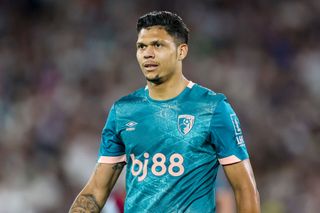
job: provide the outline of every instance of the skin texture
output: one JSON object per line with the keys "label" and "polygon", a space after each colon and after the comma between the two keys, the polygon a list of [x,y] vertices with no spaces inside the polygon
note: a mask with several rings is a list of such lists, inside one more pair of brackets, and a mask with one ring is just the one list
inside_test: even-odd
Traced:
{"label": "skin texture", "polygon": [[250,162],[247,158],[246,160],[233,164],[223,166],[226,175],[233,189],[235,196],[236,200],[237,212],[240,213],[260,213],[260,201],[259,194],[257,189],[255,180]]}
{"label": "skin texture", "polygon": [[[188,82],[182,74],[182,60],[187,56],[188,50],[188,44],[182,44],[178,45],[173,37],[168,34],[165,29],[160,26],[154,26],[148,28],[142,29],[138,35],[136,57],[143,74],[147,80],[149,90],[149,94],[151,98],[159,100],[166,100],[177,96],[186,86]],[[144,65],[149,63],[155,64],[159,65],[153,70],[148,70]],[[152,81],[156,79],[156,82]]]}
{"label": "skin texture", "polygon": [[[154,27],[144,28],[139,32],[137,42],[137,49],[136,56],[143,74],[147,80],[150,97],[157,100],[165,100],[173,98],[180,94],[188,84],[188,80],[182,75],[182,61],[188,54],[188,44],[177,44],[174,38],[167,33],[161,26],[152,26]],[[124,163],[118,163],[116,164],[97,164],[95,169],[87,184],[79,194],[71,206],[70,213],[87,212],[100,212],[106,201],[112,189],[122,170]],[[237,209],[239,213],[260,213],[259,197],[249,159],[241,162],[224,166],[225,173],[228,179],[231,184],[236,197]],[[157,66],[146,67],[149,64]]]}
{"label": "skin texture", "polygon": [[71,207],[68,213],[96,213],[100,212],[106,201],[123,168],[125,164],[123,161],[122,163],[110,164],[106,164],[98,163],[94,171],[86,185],[76,198]]}

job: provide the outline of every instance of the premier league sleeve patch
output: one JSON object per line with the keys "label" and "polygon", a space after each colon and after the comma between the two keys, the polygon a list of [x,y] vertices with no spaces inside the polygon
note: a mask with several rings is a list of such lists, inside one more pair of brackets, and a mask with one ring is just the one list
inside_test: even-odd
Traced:
{"label": "premier league sleeve patch", "polygon": [[195,119],[196,118],[192,115],[179,115],[178,118],[178,128],[179,132],[183,134],[184,135],[188,134],[191,130],[193,126]]}
{"label": "premier league sleeve patch", "polygon": [[238,146],[239,145],[244,145],[244,140],[242,135],[242,131],[240,127],[240,123],[237,116],[235,115],[237,114],[232,114],[230,115],[233,125],[235,134]]}

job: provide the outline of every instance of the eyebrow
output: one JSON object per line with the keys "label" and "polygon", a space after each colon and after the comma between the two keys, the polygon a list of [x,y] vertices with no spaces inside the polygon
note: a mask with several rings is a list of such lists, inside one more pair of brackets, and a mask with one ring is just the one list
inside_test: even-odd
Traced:
{"label": "eyebrow", "polygon": [[[153,45],[154,45],[158,43],[166,43],[165,40],[156,40],[152,41],[148,44]],[[136,44],[137,46],[144,45],[148,45],[145,43],[141,42],[137,42]]]}

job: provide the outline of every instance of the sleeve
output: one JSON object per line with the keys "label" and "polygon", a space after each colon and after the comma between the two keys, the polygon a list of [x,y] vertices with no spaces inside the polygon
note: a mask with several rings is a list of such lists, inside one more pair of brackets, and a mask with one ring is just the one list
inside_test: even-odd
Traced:
{"label": "sleeve", "polygon": [[101,163],[115,163],[122,162],[126,161],[125,152],[125,147],[118,134],[116,128],[116,117],[115,106],[114,104],[110,110],[106,123],[102,131],[101,142],[98,157],[98,162]]}
{"label": "sleeve", "polygon": [[212,137],[212,142],[217,152],[217,156],[220,164],[225,165],[234,163],[239,162],[245,159],[249,158],[242,132],[239,120],[237,116],[231,106],[228,102],[226,98],[225,98],[219,102],[216,107],[212,118],[211,125],[210,129]]}

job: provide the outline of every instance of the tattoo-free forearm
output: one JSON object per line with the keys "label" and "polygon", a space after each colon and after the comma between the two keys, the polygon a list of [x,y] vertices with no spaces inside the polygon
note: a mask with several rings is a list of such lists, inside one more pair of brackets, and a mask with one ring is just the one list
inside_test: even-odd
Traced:
{"label": "tattoo-free forearm", "polygon": [[240,191],[235,193],[236,200],[237,206],[237,212],[240,213],[260,213],[260,203],[259,192],[257,191],[247,190],[245,191]]}
{"label": "tattoo-free forearm", "polygon": [[97,202],[95,197],[91,194],[86,194],[82,195],[80,194],[76,199],[69,212],[72,213],[99,213],[102,207],[99,206]]}

